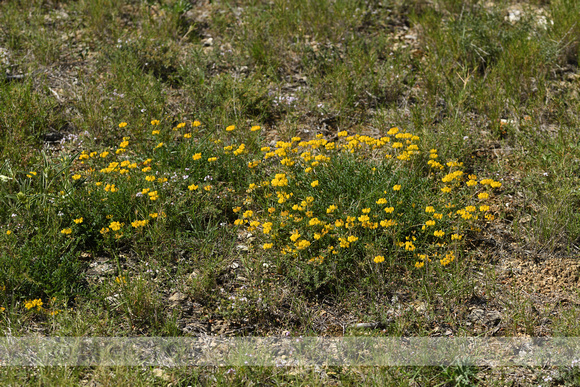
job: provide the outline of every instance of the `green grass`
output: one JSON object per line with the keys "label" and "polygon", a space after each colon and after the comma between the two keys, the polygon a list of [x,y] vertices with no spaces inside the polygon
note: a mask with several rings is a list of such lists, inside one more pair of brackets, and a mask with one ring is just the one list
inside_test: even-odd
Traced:
{"label": "green grass", "polygon": [[[357,335],[365,332],[350,328],[354,322],[381,322],[385,327],[372,335],[432,335],[450,329],[455,336],[480,334],[467,318],[474,307],[503,313],[499,335],[536,334],[541,327],[553,335],[575,335],[576,303],[540,302],[515,271],[516,287],[506,287],[505,262],[540,262],[553,258],[576,258],[580,234],[578,161],[580,25],[580,6],[573,0],[486,3],[479,1],[219,1],[215,2],[102,0],[45,2],[6,1],[0,4],[0,73],[0,119],[0,327],[15,336],[37,332],[58,336],[176,336],[192,334],[267,335]],[[258,381],[271,384],[383,384],[468,385],[484,373],[502,386],[510,376],[489,370],[416,368],[300,370],[247,368],[155,370],[98,368],[1,370],[7,383],[64,384],[92,380],[102,384],[245,384]],[[576,284],[557,282],[558,292],[539,295],[574,301],[579,296]],[[578,375],[563,369],[557,381],[573,384]],[[444,194],[442,177],[460,170]],[[49,145],[45,140],[56,132],[65,137],[62,143]],[[169,298],[179,291],[187,300],[174,305]],[[391,127],[417,137],[397,138]],[[412,144],[409,160],[396,158]],[[44,305],[28,309],[25,303],[40,299]],[[488,178],[502,185],[481,184]],[[543,284],[543,271],[534,282]],[[527,370],[541,378],[540,370]]]}

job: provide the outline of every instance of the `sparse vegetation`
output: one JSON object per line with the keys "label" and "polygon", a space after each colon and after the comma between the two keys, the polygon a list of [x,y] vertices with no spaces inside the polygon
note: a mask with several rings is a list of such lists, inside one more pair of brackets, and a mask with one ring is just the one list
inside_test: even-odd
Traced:
{"label": "sparse vegetation", "polygon": [[[578,335],[575,323],[580,303],[578,249],[580,234],[579,159],[580,5],[570,0],[513,2],[296,0],[256,1],[8,1],[0,3],[0,327],[6,335],[95,336],[289,335],[458,336]],[[523,369],[511,374],[462,366],[443,368],[382,368],[274,369],[249,367],[190,369],[86,368],[2,369],[0,378],[8,384],[216,384],[248,383],[468,385],[486,383],[575,384],[577,369],[553,370]]]}

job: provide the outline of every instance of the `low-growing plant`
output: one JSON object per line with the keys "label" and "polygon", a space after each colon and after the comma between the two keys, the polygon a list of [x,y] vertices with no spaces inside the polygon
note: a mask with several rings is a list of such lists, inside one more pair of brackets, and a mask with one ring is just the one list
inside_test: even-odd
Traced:
{"label": "low-growing plant", "polygon": [[[274,147],[262,146],[259,125],[243,130],[230,125],[222,133],[206,128],[197,121],[172,125],[154,119],[144,131],[144,141],[132,143],[130,136],[125,136],[114,149],[83,150],[71,166],[56,168],[58,176],[64,175],[57,183],[45,176],[42,184],[28,184],[25,199],[52,194],[52,211],[59,214],[60,220],[41,238],[53,238],[57,243],[54,252],[35,259],[44,264],[55,254],[72,257],[81,250],[90,249],[114,255],[115,251],[126,246],[146,248],[148,240],[159,244],[159,236],[170,235],[176,227],[202,236],[225,225],[232,231],[244,229],[258,238],[248,247],[268,262],[271,268],[295,281],[309,291],[332,290],[339,286],[350,286],[357,281],[368,282],[394,274],[402,267],[429,272],[432,265],[448,266],[461,257],[463,238],[494,218],[489,207],[490,194],[502,183],[465,173],[463,164],[455,159],[441,164],[436,149],[422,150],[419,136],[392,127],[379,139],[340,131],[335,142],[318,135],[309,141],[294,136],[290,141],[278,141]],[[30,234],[41,220],[27,212]],[[37,176],[31,171],[25,177],[32,182]],[[60,156],[52,161],[57,165],[67,159]],[[43,176],[50,170],[45,156]],[[29,233],[22,240],[35,240]],[[119,126],[123,130],[129,125],[123,121]],[[18,233],[3,238],[18,238]],[[51,285],[50,292],[59,290]]]}

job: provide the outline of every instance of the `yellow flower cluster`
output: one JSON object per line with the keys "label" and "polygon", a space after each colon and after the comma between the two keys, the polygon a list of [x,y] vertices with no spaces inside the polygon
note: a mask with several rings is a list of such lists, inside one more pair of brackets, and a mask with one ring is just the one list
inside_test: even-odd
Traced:
{"label": "yellow flower cluster", "polygon": [[37,308],[37,311],[41,311],[43,303],[41,299],[35,299],[33,300],[26,300],[24,305],[26,309],[31,310],[29,309]]}
{"label": "yellow flower cluster", "polygon": [[134,221],[131,223],[132,227],[137,228],[146,226],[149,222],[149,220],[147,219],[143,220],[138,220]]}
{"label": "yellow flower cluster", "polygon": [[[209,143],[213,148],[201,148],[197,140],[176,142],[194,170],[214,171],[231,161],[253,170],[251,176],[260,176],[260,180],[248,183],[240,193],[247,196],[239,199],[232,195],[238,203],[232,210],[239,217],[233,223],[250,231],[261,230],[262,246],[264,250],[274,249],[274,253],[308,257],[308,262],[322,264],[329,254],[335,255],[359,253],[364,250],[385,254],[384,249],[391,249],[384,244],[377,246],[374,241],[396,241],[408,235],[406,242],[396,242],[401,247],[396,254],[412,254],[450,246],[450,241],[461,241],[463,230],[480,217],[488,221],[493,219],[488,203],[481,202],[490,198],[489,188],[499,188],[502,184],[491,179],[478,180],[473,174],[466,178],[462,163],[453,160],[445,162],[440,159],[436,149],[429,150],[427,163],[432,167],[426,179],[446,192],[475,186],[468,197],[479,199],[477,203],[470,201],[461,205],[458,210],[443,210],[444,201],[455,199],[454,195],[449,199],[435,198],[427,203],[414,200],[415,183],[409,185],[405,173],[397,172],[409,165],[408,160],[423,160],[415,157],[422,152],[417,136],[392,127],[384,136],[377,138],[340,131],[336,141],[329,141],[320,134],[311,139],[293,138],[289,141],[277,141],[274,146],[255,147],[256,135],[248,133],[259,131],[261,127],[254,125],[244,134],[250,136],[247,145],[238,141],[242,133],[225,136],[223,140],[211,138]],[[111,155],[113,159],[100,173],[109,175],[96,182],[97,186],[104,185],[105,192],[127,191],[123,183],[137,174],[137,181],[146,181],[150,187],[135,195],[151,199],[140,203],[150,207],[166,205],[160,196],[171,198],[175,186],[166,191],[168,179],[152,172],[152,166],[162,173],[159,159],[175,149],[170,139],[191,138],[198,133],[193,128],[191,133],[169,133],[161,128],[159,120],[153,120],[152,144],[148,150],[166,147],[168,152],[152,152],[156,158],[132,162],[133,153],[128,151],[124,156]],[[343,155],[353,160],[372,160],[377,163],[369,166],[369,176],[381,178],[378,171],[385,166],[395,172],[392,179],[378,189],[385,194],[372,193],[357,203],[339,196],[328,199],[329,187],[335,184],[328,173],[330,166],[336,166],[337,157]],[[190,180],[181,188],[191,191],[189,198],[204,198],[222,195],[224,184],[220,180],[211,184]],[[98,152],[84,153],[78,159],[92,166],[96,163]],[[124,223],[112,222],[101,229],[101,233],[119,232]],[[134,229],[145,227],[150,219],[128,221]],[[126,150],[129,146],[129,137],[124,137],[117,150]],[[91,175],[82,171],[72,177],[77,180],[83,177],[90,181]],[[261,156],[250,158],[247,154],[254,149],[261,149]],[[262,169],[275,176],[264,181]],[[384,255],[375,255],[374,262],[384,262]],[[176,131],[185,128],[186,124],[182,122],[172,129]],[[234,124],[224,128],[227,133],[237,129]],[[104,151],[99,154],[102,159],[109,157],[110,152]],[[424,266],[428,260],[423,258],[415,266]],[[410,211],[419,221],[409,221]],[[195,120],[190,126],[194,128],[202,124]],[[442,262],[448,264],[453,260],[447,256]],[[426,232],[416,233],[422,227]],[[141,170],[130,171],[137,168],[138,162]]]}

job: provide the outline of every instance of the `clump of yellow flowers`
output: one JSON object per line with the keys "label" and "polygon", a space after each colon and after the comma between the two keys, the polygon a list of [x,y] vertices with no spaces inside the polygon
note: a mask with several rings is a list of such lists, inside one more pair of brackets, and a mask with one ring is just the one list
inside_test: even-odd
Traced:
{"label": "clump of yellow flowers", "polygon": [[[119,239],[143,234],[142,230],[155,226],[163,216],[163,209],[179,203],[188,208],[194,201],[200,209],[228,197],[230,217],[222,222],[232,228],[240,227],[257,236],[256,251],[297,267],[314,267],[318,270],[350,270],[363,263],[375,267],[387,267],[381,263],[406,262],[411,267],[422,269],[434,264],[446,266],[458,261],[466,235],[481,229],[486,223],[494,220],[494,191],[502,186],[500,182],[476,176],[458,160],[441,160],[436,148],[422,149],[419,136],[396,128],[384,130],[383,135],[375,137],[339,131],[333,141],[319,134],[309,138],[293,137],[288,141],[281,140],[262,146],[262,128],[256,124],[245,129],[232,124],[217,132],[222,138],[205,135],[207,128],[197,120],[187,125],[183,122],[166,129],[164,121],[154,120],[142,131],[148,142],[140,144],[125,135],[116,148],[82,153],[72,179],[86,186],[91,199],[112,217],[99,218],[102,237]],[[88,222],[78,215],[70,226],[60,230],[63,235],[75,235],[74,226],[86,227]],[[134,206],[128,212],[115,203]],[[179,163],[179,173],[168,166]],[[120,129],[129,124],[121,123]]]}

